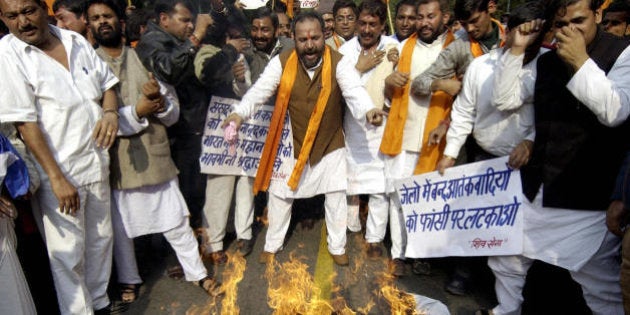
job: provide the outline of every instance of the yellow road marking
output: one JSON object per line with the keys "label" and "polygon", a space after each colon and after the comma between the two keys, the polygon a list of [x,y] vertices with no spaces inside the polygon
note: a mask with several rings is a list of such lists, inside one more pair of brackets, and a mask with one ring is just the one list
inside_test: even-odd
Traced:
{"label": "yellow road marking", "polygon": [[331,295],[332,285],[330,278],[333,273],[333,260],[327,249],[327,234],[326,225],[324,221],[321,230],[321,235],[315,269],[314,278],[315,285],[320,288],[320,299],[330,301]]}

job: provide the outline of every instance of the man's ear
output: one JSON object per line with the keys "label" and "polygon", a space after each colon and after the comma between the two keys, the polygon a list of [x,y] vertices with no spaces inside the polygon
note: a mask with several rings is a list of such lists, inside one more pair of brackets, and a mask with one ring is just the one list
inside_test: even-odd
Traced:
{"label": "man's ear", "polygon": [[450,13],[444,13],[443,16],[443,21],[442,21],[444,25],[447,25],[451,15]]}
{"label": "man's ear", "polygon": [[166,13],[163,12],[159,14],[158,21],[160,26],[163,27],[168,24],[168,20],[170,19],[169,15]]}
{"label": "man's ear", "polygon": [[602,20],[603,17],[602,12],[603,11],[601,7],[594,11],[595,17],[595,22],[598,24],[600,24]]}

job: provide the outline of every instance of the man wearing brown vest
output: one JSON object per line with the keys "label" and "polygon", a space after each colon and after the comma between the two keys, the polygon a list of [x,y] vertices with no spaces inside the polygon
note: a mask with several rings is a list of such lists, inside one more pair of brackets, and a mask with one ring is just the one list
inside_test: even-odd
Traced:
{"label": "man wearing brown vest", "polygon": [[[347,208],[345,195],[346,185],[346,152],[344,146],[343,121],[344,99],[348,109],[356,119],[366,114],[368,122],[378,126],[382,121],[382,111],[374,107],[356,72],[351,69],[355,65],[324,44],[324,23],[320,15],[314,12],[306,12],[296,17],[292,28],[296,49],[281,54],[272,59],[259,79],[247,92],[240,103],[226,120],[225,126],[234,121],[237,131],[243,120],[251,116],[256,106],[263,103],[277,93],[274,110],[254,185],[254,191],[269,190],[268,215],[269,223],[264,250],[260,257],[260,263],[268,263],[282,247],[289,225],[293,200],[297,198],[306,198],[321,194],[326,196],[325,203],[328,249],[337,265],[348,265],[348,258],[345,253]],[[283,179],[271,179],[274,164],[278,163],[276,154],[287,112],[288,113],[293,134],[294,159],[290,158],[281,163],[294,163],[291,175]]]}

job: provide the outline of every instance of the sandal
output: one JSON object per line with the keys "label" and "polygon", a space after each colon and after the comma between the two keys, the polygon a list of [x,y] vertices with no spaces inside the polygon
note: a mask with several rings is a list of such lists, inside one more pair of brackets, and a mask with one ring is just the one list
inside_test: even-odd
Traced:
{"label": "sandal", "polygon": [[213,297],[219,296],[219,295],[223,294],[222,288],[221,284],[214,279],[210,276],[207,276],[202,279],[196,282],[198,286],[202,288],[209,295]]}
{"label": "sandal", "polygon": [[140,284],[125,284],[121,283],[120,285],[119,283],[119,288],[121,300],[122,303],[127,304],[133,303],[137,298],[139,292]]}

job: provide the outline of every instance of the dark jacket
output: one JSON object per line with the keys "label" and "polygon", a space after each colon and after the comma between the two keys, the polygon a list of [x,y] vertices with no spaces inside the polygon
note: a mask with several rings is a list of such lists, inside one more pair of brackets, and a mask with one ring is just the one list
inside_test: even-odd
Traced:
{"label": "dark jacket", "polygon": [[[538,59],[534,106],[536,134],[532,157],[527,166],[522,169],[523,191],[530,200],[534,198],[541,184],[544,185],[543,196],[543,206],[548,207],[591,210],[605,210],[610,202],[610,194],[613,189],[617,173],[630,143],[626,140],[630,130],[630,125],[628,121],[617,127],[609,127],[600,123],[592,111],[573,96],[566,86],[574,72],[562,61],[554,50],[543,55]],[[599,30],[592,43],[587,48],[589,56],[604,72],[608,73],[623,50],[628,46],[628,42]]]}
{"label": "dark jacket", "polygon": [[170,136],[184,136],[192,134],[202,134],[210,95],[209,89],[203,86],[195,76],[193,63],[197,49],[193,45],[190,40],[182,41],[162,29],[152,21],[147,24],[147,30],[142,36],[136,48],[137,54],[148,71],[153,73],[156,78],[175,87],[180,104],[180,117],[177,123],[168,129]]}

